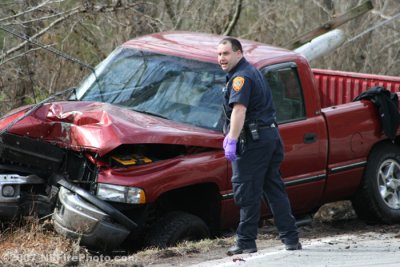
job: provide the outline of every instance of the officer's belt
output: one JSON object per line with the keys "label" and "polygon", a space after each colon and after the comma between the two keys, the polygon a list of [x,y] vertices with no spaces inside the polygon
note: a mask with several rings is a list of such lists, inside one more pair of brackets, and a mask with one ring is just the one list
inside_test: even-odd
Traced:
{"label": "officer's belt", "polygon": [[275,123],[270,123],[272,124],[267,125],[269,124],[258,124],[258,128],[260,129],[267,128],[275,128],[277,127]]}
{"label": "officer's belt", "polygon": [[[276,122],[273,122],[269,124],[257,122],[256,125],[257,123],[257,127],[258,129],[271,128],[276,128],[277,126]],[[246,123],[245,122],[244,129],[248,129],[249,127],[248,125],[250,124]]]}

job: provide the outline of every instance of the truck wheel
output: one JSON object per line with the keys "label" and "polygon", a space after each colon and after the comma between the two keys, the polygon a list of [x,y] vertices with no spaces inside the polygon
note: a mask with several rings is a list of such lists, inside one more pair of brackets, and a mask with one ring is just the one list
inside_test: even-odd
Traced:
{"label": "truck wheel", "polygon": [[178,242],[185,241],[191,241],[203,239],[209,237],[209,230],[207,226],[204,221],[200,218],[194,215],[183,212],[175,211],[168,214],[156,222],[147,234],[145,238],[145,242],[146,246],[151,247],[156,247],[163,248],[176,245]]}
{"label": "truck wheel", "polygon": [[389,143],[385,143],[374,149],[369,157],[366,169],[364,175],[361,187],[354,197],[352,201],[353,206],[359,218],[371,223],[376,222],[391,223],[400,222],[400,147]]}

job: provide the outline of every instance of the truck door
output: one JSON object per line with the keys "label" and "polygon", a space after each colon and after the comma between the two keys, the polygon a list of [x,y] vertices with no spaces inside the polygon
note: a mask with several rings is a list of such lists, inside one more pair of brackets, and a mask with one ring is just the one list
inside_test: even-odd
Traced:
{"label": "truck door", "polygon": [[307,109],[305,94],[299,76],[297,66],[294,62],[289,62],[266,67],[261,70],[268,84],[272,91],[273,99],[276,110],[277,121],[284,144],[285,152],[285,158],[281,166],[281,171],[291,203],[293,210],[298,214],[317,207],[321,199],[324,188],[326,176],[327,148],[327,136],[324,118],[319,113],[310,115]]}

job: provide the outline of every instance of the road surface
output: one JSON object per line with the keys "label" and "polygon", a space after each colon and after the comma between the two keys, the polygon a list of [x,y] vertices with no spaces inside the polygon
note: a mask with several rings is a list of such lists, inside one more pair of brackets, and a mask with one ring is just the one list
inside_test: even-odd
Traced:
{"label": "road surface", "polygon": [[324,238],[305,240],[302,242],[303,246],[303,250],[297,251],[287,251],[283,249],[283,246],[271,247],[252,254],[246,254],[238,255],[192,265],[192,267],[207,267],[211,266],[218,267],[244,266],[249,267],[269,267],[282,266],[289,267],[300,266],[315,267],[319,266],[334,267],[360,266],[364,267],[373,266],[396,267],[400,266],[400,233],[381,233],[373,231],[360,234],[341,234]]}

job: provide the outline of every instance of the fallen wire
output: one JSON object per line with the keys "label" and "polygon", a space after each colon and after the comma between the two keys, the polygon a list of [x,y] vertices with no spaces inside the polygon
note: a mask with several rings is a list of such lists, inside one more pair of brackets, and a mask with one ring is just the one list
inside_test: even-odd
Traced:
{"label": "fallen wire", "polygon": [[350,39],[344,44],[339,48],[341,48],[345,47],[355,40],[360,38],[372,31],[393,21],[400,18],[400,13],[397,13],[396,15],[381,22],[371,27],[357,35]]}

